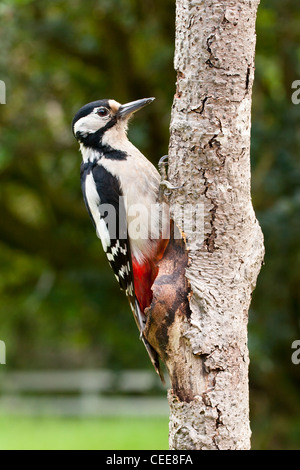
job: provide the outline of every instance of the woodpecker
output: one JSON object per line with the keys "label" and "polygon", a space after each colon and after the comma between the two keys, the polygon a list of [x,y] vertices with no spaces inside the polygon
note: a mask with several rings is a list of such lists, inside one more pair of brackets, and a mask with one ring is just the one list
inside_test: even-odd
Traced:
{"label": "woodpecker", "polygon": [[[77,112],[72,123],[73,134],[79,143],[82,156],[81,171],[81,184],[84,201],[110,265],[121,288],[126,294],[143,342],[156,371],[163,381],[158,355],[143,335],[146,323],[145,308],[151,305],[152,297],[151,287],[158,272],[157,263],[162,257],[167,244],[167,239],[163,237],[167,218],[162,219],[150,209],[157,205],[160,186],[160,175],[154,166],[127,138],[128,121],[134,113],[152,102],[155,98],[148,98],[122,104],[112,99],[105,99],[88,103]],[[132,208],[137,202],[143,209],[139,221],[139,236],[132,236],[128,229],[133,217]],[[114,224],[109,223],[106,219],[108,207],[113,207],[116,215]],[[149,214],[151,214],[151,223],[149,223]]]}

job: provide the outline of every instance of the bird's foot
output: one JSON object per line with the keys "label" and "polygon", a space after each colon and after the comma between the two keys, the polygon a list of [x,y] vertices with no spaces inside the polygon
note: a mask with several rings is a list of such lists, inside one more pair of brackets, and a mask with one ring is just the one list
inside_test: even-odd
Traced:
{"label": "bird's foot", "polygon": [[166,196],[170,195],[173,190],[177,189],[181,189],[184,185],[176,186],[175,186],[167,180],[167,173],[168,159],[168,155],[163,155],[165,156],[161,157],[158,164],[159,170],[161,177],[160,188]]}
{"label": "bird's foot", "polygon": [[158,165],[159,171],[161,176],[161,180],[166,180],[167,178],[167,173],[168,159],[168,155],[164,155],[164,156],[160,158]]}
{"label": "bird's foot", "polygon": [[172,190],[179,189],[183,187],[183,185],[177,186],[172,185],[168,180],[163,180],[160,182],[160,186],[167,189],[171,191]]}

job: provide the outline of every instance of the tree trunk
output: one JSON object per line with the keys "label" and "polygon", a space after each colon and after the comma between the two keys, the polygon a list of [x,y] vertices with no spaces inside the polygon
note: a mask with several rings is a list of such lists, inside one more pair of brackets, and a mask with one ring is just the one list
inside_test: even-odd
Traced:
{"label": "tree trunk", "polygon": [[[201,239],[199,232],[195,233],[191,217],[185,218],[183,230],[186,236],[188,252],[188,264],[185,274],[190,286],[189,303],[190,312],[175,314],[168,326],[168,340],[166,360],[172,387],[169,393],[170,417],[170,449],[248,449],[250,445],[247,330],[248,312],[252,294],[262,263],[264,251],[262,233],[253,210],[250,191],[250,148],[251,94],[254,75],[255,31],[256,14],[259,0],[177,0],[175,67],[177,74],[177,88],[172,111],[169,153],[169,182],[184,188],[173,192],[170,203],[181,207],[203,205],[204,225]],[[176,224],[182,226],[181,218],[175,215]]]}

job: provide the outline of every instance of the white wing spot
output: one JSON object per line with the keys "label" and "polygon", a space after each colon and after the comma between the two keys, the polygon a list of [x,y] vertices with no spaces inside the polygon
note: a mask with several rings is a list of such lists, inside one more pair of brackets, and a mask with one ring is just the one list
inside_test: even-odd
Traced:
{"label": "white wing spot", "polygon": [[98,224],[96,220],[97,234],[100,239],[101,240],[104,251],[106,252],[111,243],[110,238],[110,237],[105,221],[100,217],[100,213],[98,219]]}
{"label": "white wing spot", "polygon": [[115,245],[115,246],[112,247],[111,250],[113,256],[116,256],[118,252],[118,250],[120,247],[119,241],[118,239]]}
{"label": "white wing spot", "polygon": [[133,296],[134,292],[133,291],[133,284],[132,282],[128,285],[127,289],[127,293],[132,296]]}
{"label": "white wing spot", "polygon": [[126,244],[124,248],[123,249],[120,245],[120,250],[122,254],[126,255],[127,253],[127,249]]}
{"label": "white wing spot", "polygon": [[129,263],[126,264],[128,265],[121,266],[121,268],[119,270],[119,274],[123,279],[126,273],[127,276],[130,272],[130,270]]}
{"label": "white wing spot", "polygon": [[104,251],[106,252],[111,243],[109,233],[105,221],[101,217],[99,210],[99,204],[101,203],[94,179],[92,173],[89,173],[86,178],[85,186],[85,190],[87,202],[96,226],[97,235],[101,240]]}

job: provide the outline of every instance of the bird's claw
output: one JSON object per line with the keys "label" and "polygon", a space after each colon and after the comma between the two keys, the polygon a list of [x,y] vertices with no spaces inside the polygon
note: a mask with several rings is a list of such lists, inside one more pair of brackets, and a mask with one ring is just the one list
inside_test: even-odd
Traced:
{"label": "bird's claw", "polygon": [[162,192],[167,196],[171,194],[171,191],[176,189],[180,189],[184,186],[183,185],[177,186],[172,185],[167,179],[167,173],[166,168],[168,164],[168,155],[164,155],[164,156],[160,158],[158,165],[161,177],[160,187]]}
{"label": "bird's claw", "polygon": [[160,158],[158,165],[160,174],[161,175],[161,179],[164,180],[167,178],[167,173],[166,168],[168,164],[169,163],[165,160],[168,160],[168,155],[164,155],[164,156]]}
{"label": "bird's claw", "polygon": [[160,186],[164,187],[169,190],[181,189],[183,186],[184,185],[176,186],[172,185],[169,181],[165,180],[164,180],[160,182]]}
{"label": "bird's claw", "polygon": [[164,155],[164,156],[160,158],[159,162],[159,166],[163,164],[165,165],[169,164],[168,163],[164,161],[168,159],[168,155]]}
{"label": "bird's claw", "polygon": [[164,194],[167,196],[171,195],[171,191],[178,189],[180,189],[184,186],[183,185],[177,186],[172,185],[169,181],[165,180],[164,180],[160,182],[160,187]]}

